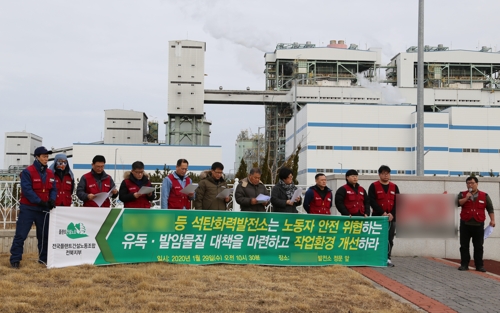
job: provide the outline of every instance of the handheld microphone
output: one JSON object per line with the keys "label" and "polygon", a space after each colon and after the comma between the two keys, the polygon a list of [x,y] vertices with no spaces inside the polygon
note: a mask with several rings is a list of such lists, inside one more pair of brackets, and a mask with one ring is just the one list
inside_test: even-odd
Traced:
{"label": "handheld microphone", "polygon": [[[468,190],[470,194],[471,192],[471,196],[472,194],[472,188],[469,188]],[[469,200],[472,200],[472,196],[469,198]]]}

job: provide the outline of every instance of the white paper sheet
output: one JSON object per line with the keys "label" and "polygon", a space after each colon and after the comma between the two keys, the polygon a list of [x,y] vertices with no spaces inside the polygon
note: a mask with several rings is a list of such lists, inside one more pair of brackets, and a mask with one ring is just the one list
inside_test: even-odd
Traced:
{"label": "white paper sheet", "polygon": [[137,192],[142,195],[144,194],[148,194],[154,192],[155,188],[154,187],[142,186],[140,190]]}
{"label": "white paper sheet", "polygon": [[492,233],[494,229],[494,228],[489,225],[484,229],[484,239],[488,238]]}
{"label": "white paper sheet", "polygon": [[216,196],[216,198],[220,199],[224,199],[229,196],[230,196],[233,191],[233,188],[229,188],[231,189],[225,189]]}
{"label": "white paper sheet", "polygon": [[295,202],[295,199],[300,196],[300,197],[302,196],[302,192],[303,192],[302,188],[297,188],[294,193],[291,200]]}
{"label": "white paper sheet", "polygon": [[179,192],[181,192],[185,194],[193,193],[196,189],[198,186],[198,184],[191,184],[189,185],[188,185]]}
{"label": "white paper sheet", "polygon": [[264,203],[269,201],[270,200],[270,196],[265,195],[261,194],[259,194],[256,198],[256,200],[260,203]]}
{"label": "white paper sheet", "polygon": [[114,188],[108,192],[103,192],[96,194],[93,200],[98,206],[99,207],[103,206],[102,205],[105,201],[111,194],[115,188]]}

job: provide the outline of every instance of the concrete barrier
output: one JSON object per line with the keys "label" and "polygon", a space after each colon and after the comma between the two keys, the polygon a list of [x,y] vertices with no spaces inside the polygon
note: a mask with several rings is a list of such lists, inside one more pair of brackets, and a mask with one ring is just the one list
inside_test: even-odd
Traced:
{"label": "concrete barrier", "polygon": [[[424,256],[431,257],[460,259],[459,247],[460,247],[458,235],[454,238],[428,238],[424,239],[414,238],[397,238],[397,229],[396,234],[392,255],[397,256]],[[401,194],[442,194],[446,191],[449,194],[458,195],[458,193],[467,189],[465,181],[467,177],[450,177],[428,176],[421,177],[413,176],[404,176],[392,175],[391,181],[398,185]],[[499,222],[500,208],[500,177],[478,177],[479,182],[478,189],[489,194],[492,201],[495,213],[495,220]],[[494,232],[484,241],[484,259],[490,259],[500,261],[500,230],[500,226],[496,226]],[[345,184],[345,175],[336,174],[327,176],[327,185],[332,189],[334,194],[339,187]],[[378,175],[358,175],[358,183],[368,191],[370,184],[379,179]],[[456,208],[455,212],[456,228],[458,231],[460,208]],[[486,216],[485,227],[489,222],[489,216]],[[332,214],[339,215],[338,211],[334,209]],[[472,257],[472,242],[470,245]]]}
{"label": "concrete barrier", "polygon": [[[10,250],[15,233],[15,229],[10,229],[8,230],[0,230],[0,253],[10,253]],[[37,245],[38,243],[36,237],[36,230],[32,229],[29,234],[25,242],[24,247],[24,253],[38,253],[38,249]]]}

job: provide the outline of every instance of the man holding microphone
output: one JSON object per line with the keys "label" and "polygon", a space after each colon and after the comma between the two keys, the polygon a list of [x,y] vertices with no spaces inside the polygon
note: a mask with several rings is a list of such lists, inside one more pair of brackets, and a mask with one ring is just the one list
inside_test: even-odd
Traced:
{"label": "man holding microphone", "polygon": [[458,204],[461,208],[460,219],[460,243],[461,265],[457,270],[464,271],[468,270],[468,266],[471,258],[469,249],[471,237],[474,248],[474,260],[476,271],[486,272],[483,263],[484,222],[486,219],[485,211],[487,211],[490,218],[490,226],[495,228],[495,220],[492,202],[488,194],[478,190],[478,178],[470,176],[466,179],[466,183],[468,190],[459,193],[457,199]]}

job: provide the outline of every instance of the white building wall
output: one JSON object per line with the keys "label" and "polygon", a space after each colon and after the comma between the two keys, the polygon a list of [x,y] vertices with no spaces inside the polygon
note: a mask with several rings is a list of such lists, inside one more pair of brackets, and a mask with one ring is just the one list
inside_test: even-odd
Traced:
{"label": "white building wall", "polygon": [[[42,137],[36,135],[31,133],[25,132],[5,132],[4,149],[4,169],[8,169],[10,165],[15,166],[20,166],[29,165],[33,163],[34,159],[33,153],[36,148],[43,145],[42,142]],[[50,150],[50,146],[46,148]]]}
{"label": "white building wall", "polygon": [[[155,145],[127,145],[83,144],[75,143],[73,147],[73,172],[77,178],[90,171],[92,160],[95,155],[103,155],[106,159],[105,171],[112,177],[116,177],[116,183],[118,184],[122,181],[124,172],[131,169],[131,164],[136,161],[142,161],[145,165],[145,172],[152,173],[158,168],[161,172],[165,165],[174,171],[178,159],[183,158],[189,160],[189,172],[200,173],[204,170],[210,169],[212,163],[222,160],[222,148],[219,146],[177,146]],[[115,161],[115,153],[116,155],[116,164]]]}
{"label": "white building wall", "polygon": [[[316,173],[320,171],[327,173],[342,173],[351,168],[358,170],[362,174],[375,173],[381,164],[389,165],[395,174],[415,175],[416,125],[416,114],[414,106],[318,104],[309,103],[298,114],[299,128],[305,135],[304,148],[299,158],[299,172],[298,179],[300,184],[312,184]],[[491,170],[496,177],[500,171],[500,108],[476,108],[454,107],[442,112],[425,112],[424,117],[424,127],[425,175],[450,176],[465,175],[472,171],[488,177]],[[293,118],[287,125],[287,154],[291,153],[290,137],[293,132]],[[469,153],[462,149],[471,149]]]}
{"label": "white building wall", "polygon": [[[500,170],[500,108],[472,108],[454,107],[447,110],[450,114],[450,170],[452,175],[459,171],[468,171],[479,172],[486,176],[491,169],[497,175]],[[471,149],[470,152],[460,152],[464,149]],[[471,150],[476,149],[476,151]]]}

